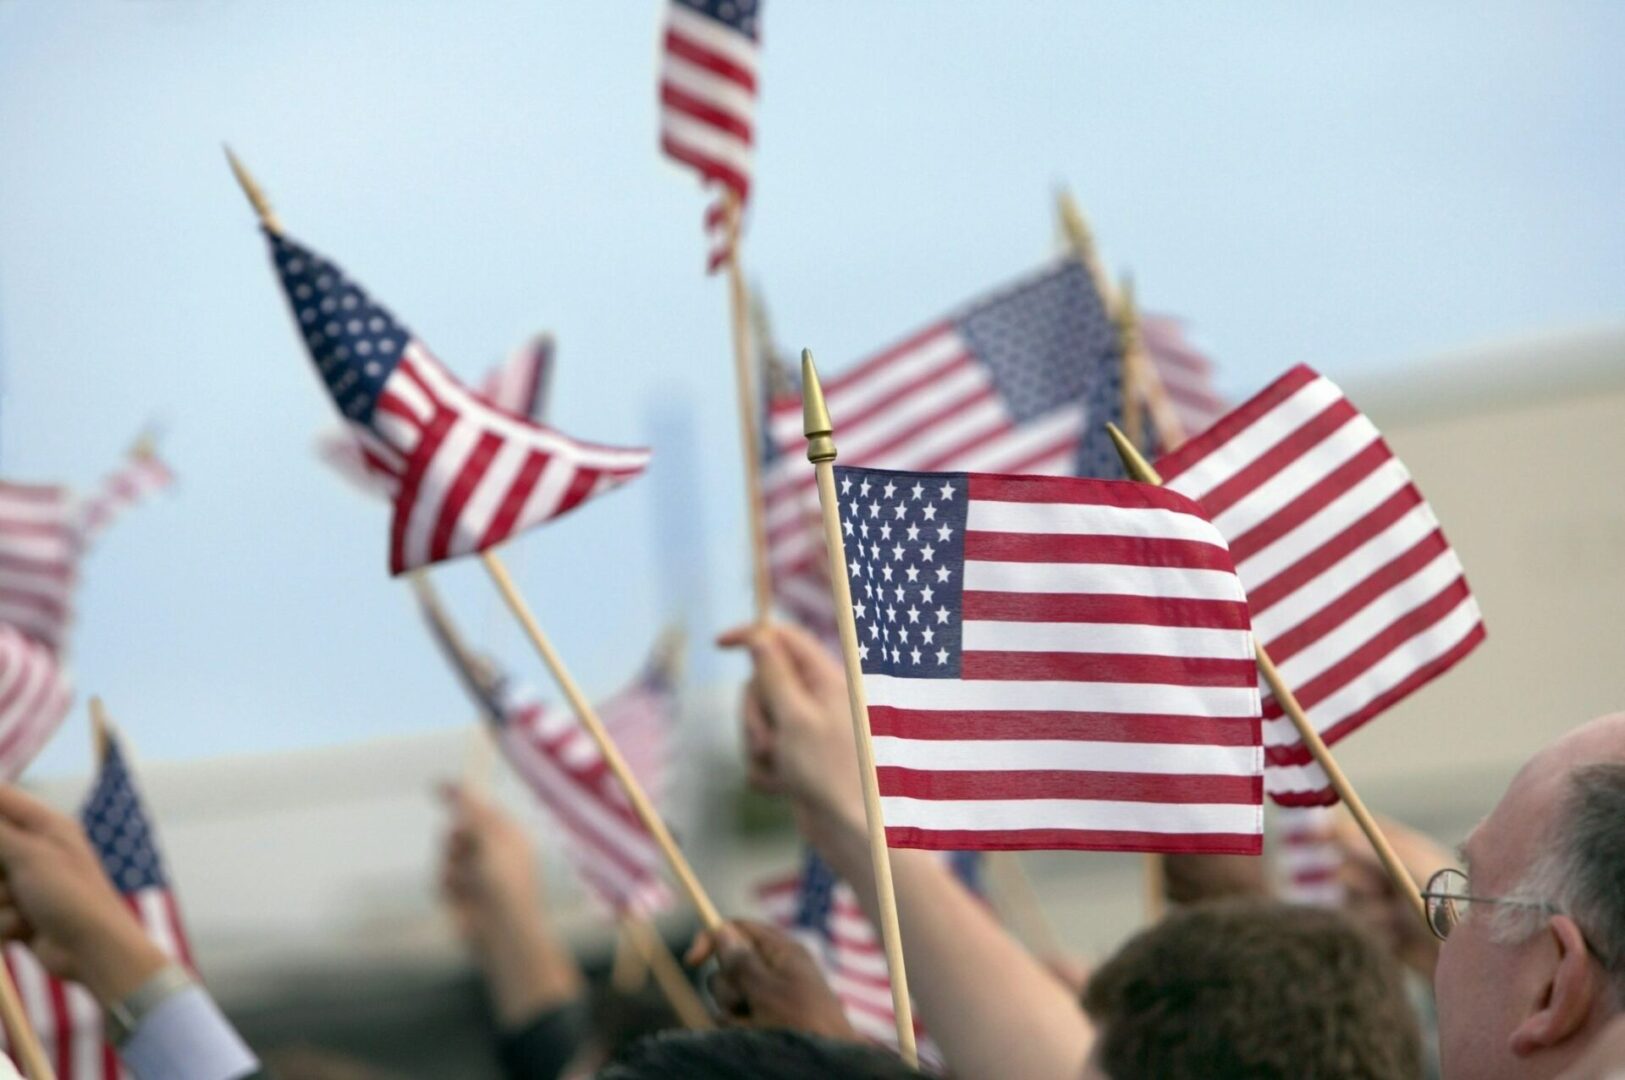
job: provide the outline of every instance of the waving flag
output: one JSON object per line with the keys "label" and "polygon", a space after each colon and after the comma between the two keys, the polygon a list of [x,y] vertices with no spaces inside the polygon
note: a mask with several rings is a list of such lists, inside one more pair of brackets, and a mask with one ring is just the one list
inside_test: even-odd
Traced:
{"label": "waving flag", "polygon": [[1317,906],[1338,907],[1345,901],[1345,889],[1340,873],[1344,863],[1343,851],[1337,842],[1335,824],[1337,811],[1330,806],[1283,807],[1276,811],[1276,855],[1280,873],[1280,896],[1290,902]]}
{"label": "waving flag", "polygon": [[[566,853],[589,891],[613,912],[649,915],[669,907],[672,897],[660,874],[662,853],[632,810],[622,788],[578,719],[566,711],[546,708],[534,695],[516,686],[488,661],[465,654],[444,614],[434,603],[420,604],[442,652],[491,725],[497,741],[513,768],[563,828]],[[635,683],[600,708],[600,718],[610,731],[669,730],[676,710],[674,677],[665,659],[659,652]],[[651,768],[647,752],[627,754],[629,762],[641,759],[643,768]]]}
{"label": "waving flag", "polygon": [[139,445],[118,468],[104,478],[100,488],[85,501],[81,509],[81,526],[83,542],[89,545],[118,517],[156,492],[166,489],[174,482],[174,474],[149,446]]}
{"label": "waving flag", "polygon": [[[753,167],[760,9],[760,0],[671,0],[664,35],[660,82],[662,150],[672,159],[695,170],[707,186],[719,187],[732,194],[741,213],[748,201]],[[714,272],[730,255],[730,230],[725,200],[719,197],[707,211],[704,223],[713,243],[708,268]]]}
{"label": "waving flag", "polygon": [[65,644],[71,619],[72,599],[81,548],[80,506],[68,488],[51,485],[30,485],[0,481],[0,623],[16,627],[19,631],[56,652]]}
{"label": "waving flag", "polygon": [[417,338],[326,259],[279,234],[267,231],[276,267],[304,341],[341,414],[362,446],[367,466],[387,485],[395,502],[390,545],[390,566],[394,574],[489,549],[525,529],[560,515],[639,474],[648,462],[648,451],[590,445],[501,411],[459,384]]}
{"label": "waving flag", "polygon": [[546,420],[554,361],[555,346],[552,335],[544,333],[536,336],[512,352],[504,363],[488,372],[481,384],[480,392],[491,404],[511,414],[541,424]]}
{"label": "waving flag", "polygon": [[0,624],[0,780],[13,781],[20,775],[60,725],[71,707],[73,699],[72,681],[58,654],[48,646],[24,634],[12,626]]}
{"label": "waving flag", "polygon": [[[192,968],[191,952],[174,895],[156,845],[154,831],[117,741],[110,734],[95,782],[81,812],[81,821],[106,874],[154,942],[172,958]],[[61,1080],[121,1080],[128,1077],[111,1046],[104,1042],[102,1011],[90,993],[78,984],[61,981],[50,975],[24,945],[13,943],[4,946],[5,961],[13,976],[26,1012]]]}
{"label": "waving flag", "polygon": [[[1122,469],[1101,425],[1120,414],[1121,365],[1117,331],[1086,270],[1076,260],[1062,260],[1006,287],[823,384],[845,463],[869,467],[923,470],[958,469],[1065,475],[1081,466],[1119,476]],[[833,627],[814,471],[805,454],[800,395],[779,396],[768,406],[766,463],[762,469],[770,562],[777,599],[814,632]]]}
{"label": "waving flag", "polygon": [[[854,1029],[864,1037],[895,1048],[897,1042],[897,1029],[884,950],[878,933],[863,911],[851,887],[838,879],[831,868],[809,848],[798,871],[760,883],[756,890],[757,901],[768,921],[795,937],[815,958]],[[943,853],[959,883],[976,895],[982,897],[980,856],[974,852]],[[922,1059],[934,1067],[941,1067],[940,1051],[926,1036],[923,1026],[916,1020],[916,1034]]]}
{"label": "waving flag", "polygon": [[1068,478],[896,472],[836,466],[839,506],[888,843],[893,846],[945,849],[1068,849],[1259,854],[1262,830],[1260,704],[1246,599],[1223,538],[1195,503],[1148,485]]}
{"label": "waving flag", "polygon": [[[1254,631],[1326,744],[1330,746],[1454,665],[1484,639],[1484,626],[1459,560],[1402,462],[1391,451],[1377,429],[1332,382],[1305,366],[1296,367],[1198,437],[1156,463],[1167,487],[1199,503],[1228,542],[1251,605]],[[1264,703],[1269,792],[1276,802],[1289,805],[1328,803],[1337,796],[1272,697]]]}
{"label": "waving flag", "polygon": [[[545,422],[554,360],[553,336],[543,333],[513,351],[504,364],[489,371],[480,384],[480,395],[492,405],[515,416],[540,424]],[[396,486],[393,475],[375,470],[369,463],[365,446],[346,427],[324,433],[317,440],[317,454],[355,486],[368,493],[391,495]]]}
{"label": "waving flag", "polygon": [[1214,366],[1213,361],[1189,342],[1181,320],[1167,315],[1140,313],[1139,324],[1142,341],[1183,431],[1187,438],[1205,431],[1228,411],[1228,404],[1214,386]]}

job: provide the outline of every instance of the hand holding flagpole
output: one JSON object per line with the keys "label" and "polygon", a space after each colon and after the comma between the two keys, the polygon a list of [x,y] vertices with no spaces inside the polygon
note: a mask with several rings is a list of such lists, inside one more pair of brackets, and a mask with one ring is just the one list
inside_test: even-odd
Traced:
{"label": "hand holding flagpole", "polygon": [[810,350],[802,350],[802,368],[804,423],[808,459],[814,464],[830,568],[830,576],[865,806],[868,837],[875,878],[881,935],[887,959],[900,1053],[909,1067],[917,1067],[918,1057],[889,855],[874,756],[833,471],[837,455],[832,426]]}
{"label": "hand holding flagpole", "polygon": [[[1272,693],[1314,759],[1326,774],[1332,786],[1364,833],[1394,884],[1409,901],[1419,918],[1426,922],[1426,909],[1417,883],[1403,865],[1374,817],[1367,808],[1274,664],[1261,642],[1255,645],[1257,665]],[[1160,486],[1162,481],[1157,471],[1115,425],[1107,424],[1108,430],[1130,476],[1137,481]]]}

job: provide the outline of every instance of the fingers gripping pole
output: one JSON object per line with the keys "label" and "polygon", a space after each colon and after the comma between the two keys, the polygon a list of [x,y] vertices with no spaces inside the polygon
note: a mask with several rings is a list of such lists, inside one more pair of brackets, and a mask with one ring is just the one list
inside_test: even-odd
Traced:
{"label": "fingers gripping pole", "polygon": [[900,934],[896,901],[875,766],[863,681],[833,474],[836,451],[831,423],[809,349],[802,354],[805,435],[808,442],[808,457],[815,465],[836,615],[865,806],[868,836],[875,878],[882,937],[887,959],[901,1057],[913,1068],[919,1063]]}
{"label": "fingers gripping pole", "polygon": [[713,1029],[715,1025],[701,1000],[652,922],[637,916],[627,916],[622,923],[623,931],[656,983],[663,996],[686,1028],[699,1031]]}
{"label": "fingers gripping pole", "polygon": [[[1261,643],[1255,643],[1257,666],[1270,690],[1316,762],[1327,775],[1333,788],[1354,817],[1395,886],[1407,899],[1419,919],[1426,923],[1426,908],[1417,883],[1403,865],[1376,821],[1344,773]],[[1145,483],[1161,485],[1161,477],[1152,466],[1114,425],[1108,424],[1108,431],[1131,477]]]}
{"label": "fingers gripping pole", "polygon": [[520,624],[582,724],[597,745],[606,763],[621,784],[636,815],[664,854],[678,883],[693,904],[706,928],[714,931],[723,923],[720,915],[657,811],[632,772],[599,718],[545,635],[512,581],[505,566],[493,550],[481,554],[482,561],[502,597]]}

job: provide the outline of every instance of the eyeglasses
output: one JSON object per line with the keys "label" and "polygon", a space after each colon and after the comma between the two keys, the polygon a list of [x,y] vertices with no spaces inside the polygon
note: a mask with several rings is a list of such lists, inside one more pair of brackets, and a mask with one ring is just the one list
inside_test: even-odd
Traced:
{"label": "eyeglasses", "polygon": [[1551,903],[1513,898],[1476,897],[1468,894],[1468,879],[1462,871],[1452,868],[1443,868],[1434,873],[1421,894],[1425,904],[1428,925],[1438,939],[1444,941],[1467,913],[1471,904],[1492,904],[1558,913],[1559,909]]}

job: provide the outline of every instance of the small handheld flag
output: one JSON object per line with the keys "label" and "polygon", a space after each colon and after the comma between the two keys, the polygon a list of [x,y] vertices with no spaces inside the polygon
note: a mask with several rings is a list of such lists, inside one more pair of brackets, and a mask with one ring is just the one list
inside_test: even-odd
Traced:
{"label": "small handheld flag", "polygon": [[396,574],[454,557],[486,551],[523,530],[563,514],[643,472],[649,452],[585,444],[497,409],[463,387],[410,331],[324,257],[267,228],[273,261],[304,341],[337,407],[362,445],[368,465],[391,484],[394,504],[389,567]]}
{"label": "small handheld flag", "polygon": [[[1328,378],[1300,365],[1155,465],[1167,488],[1199,502],[1229,543],[1252,609],[1254,633],[1326,745],[1334,744],[1454,665],[1485,638],[1485,626],[1458,559],[1427,502],[1377,429]],[[1264,704],[1268,791],[1276,802],[1287,805],[1326,803],[1336,796],[1273,694]]]}
{"label": "small handheld flag", "polygon": [[1191,501],[1144,486],[1097,480],[954,473],[908,473],[837,467],[843,533],[889,843],[893,846],[959,849],[1039,848],[1252,854],[1261,851],[1262,797],[1259,701],[1246,599],[1223,539]]}

